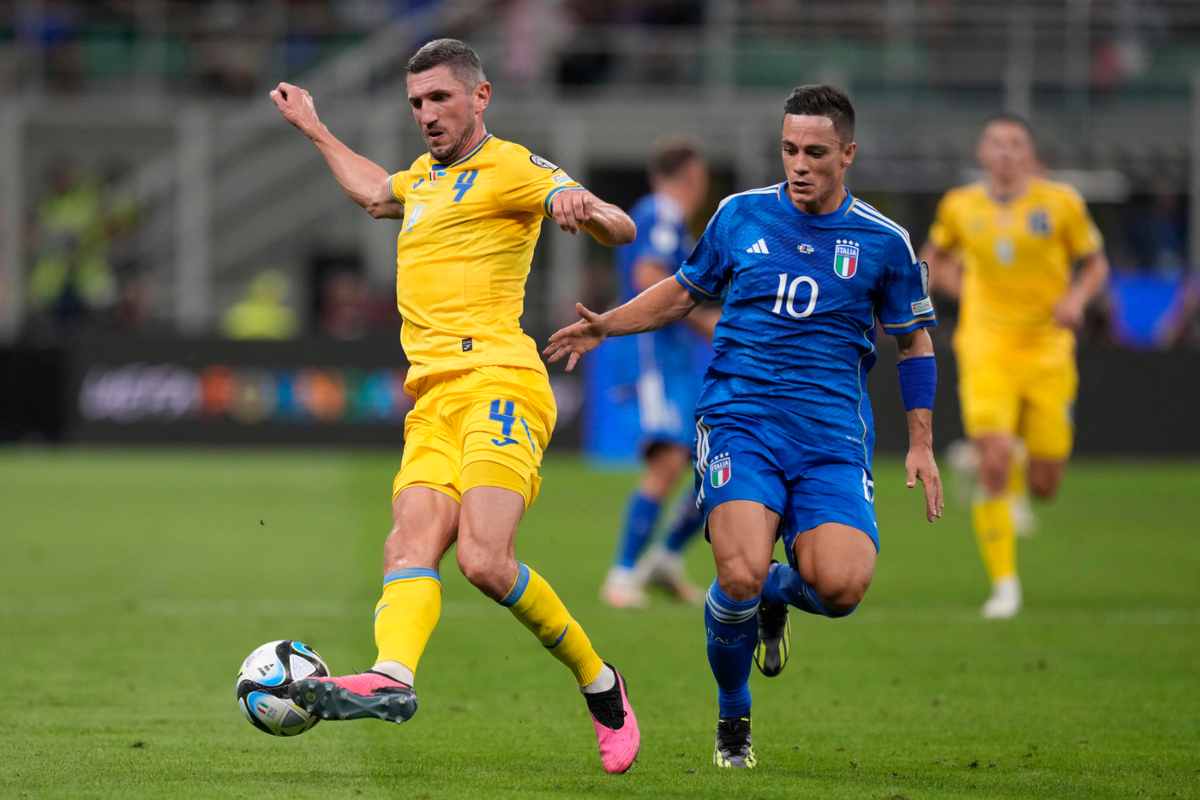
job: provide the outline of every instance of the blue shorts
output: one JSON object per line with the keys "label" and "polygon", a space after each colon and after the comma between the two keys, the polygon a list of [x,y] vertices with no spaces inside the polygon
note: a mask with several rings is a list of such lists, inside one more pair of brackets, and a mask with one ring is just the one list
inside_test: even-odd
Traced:
{"label": "blue shorts", "polygon": [[694,412],[701,382],[699,376],[652,369],[646,369],[639,374],[637,389],[641,435],[639,442],[643,455],[655,446],[664,444],[681,446],[690,450],[694,443]]}
{"label": "blue shorts", "polygon": [[760,503],[780,515],[780,535],[786,547],[789,561],[794,562],[794,541],[799,534],[829,522],[845,524],[866,533],[878,551],[880,544],[874,506],[874,485],[870,465],[802,447],[770,433],[764,426],[737,418],[709,416],[697,421],[696,464],[697,501],[705,519],[714,508],[729,500],[744,500]]}

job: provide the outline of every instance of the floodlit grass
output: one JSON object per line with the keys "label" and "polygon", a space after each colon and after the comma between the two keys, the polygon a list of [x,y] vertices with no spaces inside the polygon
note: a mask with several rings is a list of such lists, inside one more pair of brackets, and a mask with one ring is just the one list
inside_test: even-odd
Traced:
{"label": "floodlit grass", "polygon": [[[373,722],[325,723],[295,740],[268,738],[242,720],[232,697],[236,668],[252,647],[274,638],[303,638],[341,672],[366,667],[374,656],[371,629],[395,458],[356,453],[210,451],[0,451],[0,642],[6,682],[0,697],[0,797],[468,797],[1005,798],[1200,797],[1200,463],[1075,463],[1059,501],[1041,512],[1037,536],[1019,547],[1028,610],[1013,622],[984,622],[976,616],[986,588],[963,509],[951,505],[946,520],[930,527],[894,461],[877,464],[878,507],[883,546],[875,583],[859,612],[841,622],[793,615],[793,662],[779,679],[752,678],[758,770],[724,775],[710,765],[716,696],[705,658],[701,612],[659,598],[648,612],[614,612],[596,601],[632,477],[553,457],[546,466],[544,492],[523,526],[517,553],[550,579],[603,654],[626,672],[644,736],[640,761],[625,777],[602,773],[585,709],[568,675],[507,612],[476,593],[446,561],[443,619],[420,666],[418,716],[402,727]],[[702,541],[689,557],[692,574],[707,583],[712,562]]]}

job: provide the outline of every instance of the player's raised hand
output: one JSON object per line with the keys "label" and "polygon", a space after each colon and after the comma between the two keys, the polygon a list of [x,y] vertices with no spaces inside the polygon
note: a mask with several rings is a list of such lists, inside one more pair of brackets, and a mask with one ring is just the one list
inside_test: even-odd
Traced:
{"label": "player's raised hand", "polygon": [[576,311],[582,319],[557,331],[550,336],[548,344],[543,353],[549,363],[556,363],[565,356],[569,356],[566,371],[572,371],[582,355],[598,346],[606,335],[602,317],[581,304],[577,302]]}
{"label": "player's raised hand", "polygon": [[268,94],[283,117],[302,132],[310,136],[318,129],[321,124],[311,96],[308,91],[300,87],[282,81]]}
{"label": "player's raised hand", "polygon": [[932,523],[942,516],[944,509],[944,500],[940,474],[931,448],[922,446],[910,448],[907,455],[905,464],[906,472],[906,484],[909,489],[914,488],[918,479],[922,484],[925,496],[927,520]]}
{"label": "player's raised hand", "polygon": [[587,223],[592,221],[596,209],[600,203],[599,199],[589,191],[585,189],[568,189],[557,193],[551,201],[551,215],[563,231],[575,234]]}

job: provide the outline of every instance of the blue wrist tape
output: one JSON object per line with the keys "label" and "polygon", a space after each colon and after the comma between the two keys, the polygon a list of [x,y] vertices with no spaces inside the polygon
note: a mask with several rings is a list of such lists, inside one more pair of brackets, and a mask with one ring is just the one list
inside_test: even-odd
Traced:
{"label": "blue wrist tape", "polygon": [[898,362],[898,370],[902,399],[906,411],[921,408],[932,409],[936,392],[937,380],[937,372],[936,361],[933,355],[911,357]]}

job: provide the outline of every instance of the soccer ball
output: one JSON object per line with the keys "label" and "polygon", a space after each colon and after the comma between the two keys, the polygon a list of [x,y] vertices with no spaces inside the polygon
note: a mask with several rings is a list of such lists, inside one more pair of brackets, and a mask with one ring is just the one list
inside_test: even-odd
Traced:
{"label": "soccer ball", "polygon": [[238,674],[235,689],[238,706],[251,724],[267,734],[278,736],[295,736],[312,728],[319,720],[288,698],[288,687],[294,680],[329,675],[328,666],[317,653],[302,642],[293,640],[277,640],[258,646],[243,662]]}

